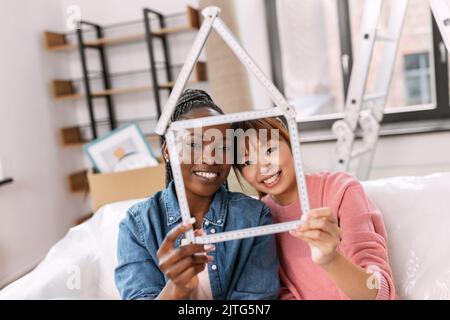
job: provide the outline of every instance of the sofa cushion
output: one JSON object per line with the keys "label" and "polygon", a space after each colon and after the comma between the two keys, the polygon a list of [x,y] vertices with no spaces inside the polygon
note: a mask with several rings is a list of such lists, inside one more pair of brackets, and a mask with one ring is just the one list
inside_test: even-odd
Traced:
{"label": "sofa cushion", "polygon": [[450,173],[440,173],[422,177],[396,177],[364,182],[363,185],[368,195],[376,203],[383,215],[388,234],[388,244],[390,260],[398,295],[404,299],[450,299]]}

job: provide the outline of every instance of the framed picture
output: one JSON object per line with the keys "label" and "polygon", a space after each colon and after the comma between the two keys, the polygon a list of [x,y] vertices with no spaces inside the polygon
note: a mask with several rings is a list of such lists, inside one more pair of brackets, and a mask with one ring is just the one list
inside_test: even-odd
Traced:
{"label": "framed picture", "polygon": [[148,143],[137,125],[134,123],[119,128],[112,131],[106,135],[89,143],[84,146],[84,151],[88,156],[94,167],[100,173],[124,171],[146,167],[155,166],[159,163]]}

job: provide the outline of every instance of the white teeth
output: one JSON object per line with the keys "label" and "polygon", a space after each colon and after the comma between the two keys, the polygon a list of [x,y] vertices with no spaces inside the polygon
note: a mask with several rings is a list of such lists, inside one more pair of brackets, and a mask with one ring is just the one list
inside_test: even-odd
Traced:
{"label": "white teeth", "polygon": [[210,179],[214,178],[218,176],[218,173],[210,172],[205,172],[197,171],[194,173],[198,176],[204,177],[205,178]]}
{"label": "white teeth", "polygon": [[270,184],[272,183],[278,178],[279,174],[278,172],[277,174],[276,174],[269,178],[263,181],[266,184]]}

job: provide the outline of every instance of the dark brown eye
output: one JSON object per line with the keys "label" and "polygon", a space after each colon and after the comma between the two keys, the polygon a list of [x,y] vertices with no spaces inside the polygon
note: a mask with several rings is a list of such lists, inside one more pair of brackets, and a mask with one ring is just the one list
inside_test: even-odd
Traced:
{"label": "dark brown eye", "polygon": [[245,167],[251,165],[251,164],[250,160],[248,160],[244,162],[243,167]]}
{"label": "dark brown eye", "polygon": [[271,147],[269,147],[266,152],[268,156],[269,155],[272,154],[275,150],[277,148]]}

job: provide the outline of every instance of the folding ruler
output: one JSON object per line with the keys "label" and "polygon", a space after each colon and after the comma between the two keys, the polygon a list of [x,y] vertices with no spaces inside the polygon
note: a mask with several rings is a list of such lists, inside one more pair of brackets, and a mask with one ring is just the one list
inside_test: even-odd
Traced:
{"label": "folding ruler", "polygon": [[[177,131],[191,128],[215,125],[262,118],[284,116],[286,119],[291,140],[291,146],[295,167],[296,178],[302,212],[302,219],[290,222],[250,228],[208,235],[199,237],[195,237],[192,229],[185,234],[185,243],[214,243],[278,233],[295,229],[305,220],[309,211],[309,203],[305,177],[302,164],[297,124],[295,120],[295,109],[291,107],[285,98],[255,63],[245,50],[240,46],[237,40],[221,19],[219,18],[220,8],[216,7],[207,7],[202,12],[204,19],[192,47],[176,81],[158,122],[155,132],[160,135],[165,135],[168,147],[171,166],[183,223],[189,223],[191,217],[186,197],[184,184],[181,172],[180,163],[175,136]],[[240,60],[256,77],[267,90],[275,105],[274,109],[245,112],[187,120],[178,121],[171,123],[170,119],[179,98],[191,74],[210,33],[213,27]]]}
{"label": "folding ruler", "polygon": [[[359,48],[352,72],[344,110],[345,114],[344,118],[334,123],[332,129],[337,139],[337,150],[338,158],[336,170],[341,171],[348,171],[350,162],[354,158],[360,157],[356,176],[363,180],[368,178],[379,134],[380,124],[383,118],[385,106],[388,94],[400,37],[407,5],[407,0],[391,0],[390,14],[386,31],[378,30],[383,2],[382,0],[366,0],[363,15],[361,32],[359,36]],[[365,94],[369,70],[376,41],[382,41],[384,45],[382,54],[381,67],[377,80],[374,94]],[[361,130],[363,141],[361,148],[354,150],[354,142],[358,125]]]}
{"label": "folding ruler", "polygon": [[450,5],[449,1],[445,0],[429,0],[430,8],[431,8],[443,40],[448,51],[450,51]]}

